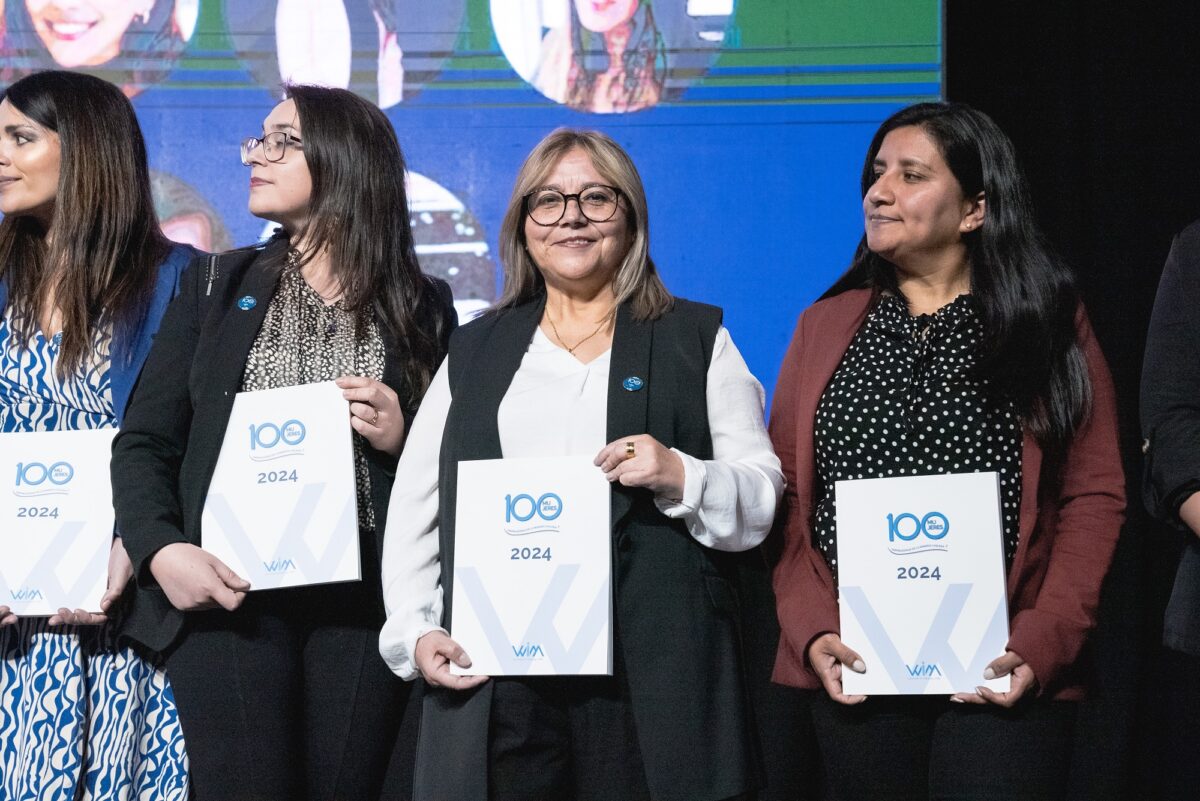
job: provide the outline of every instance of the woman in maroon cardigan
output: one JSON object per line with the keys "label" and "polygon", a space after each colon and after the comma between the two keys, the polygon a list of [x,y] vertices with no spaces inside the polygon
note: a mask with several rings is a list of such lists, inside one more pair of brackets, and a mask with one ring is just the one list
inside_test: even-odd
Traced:
{"label": "woman in maroon cardigan", "polygon": [[[1082,695],[1081,655],[1122,521],[1124,498],[1111,379],[1069,274],[1042,245],[1010,142],[987,116],[959,104],[922,104],[902,110],[883,123],[869,147],[862,178],[865,233],[849,272],[801,317],[780,374],[769,428],[788,483],[778,524],[784,528],[783,552],[774,577],[782,633],[774,681],[822,691],[813,701],[813,720],[830,780],[837,798],[1055,798],[1064,793],[1077,701]],[[834,484],[836,480],[984,471],[999,473],[1011,637],[979,680],[1011,674],[1010,692],[979,691],[947,697],[922,696],[866,698],[842,693],[841,671],[870,669],[839,635]]]}

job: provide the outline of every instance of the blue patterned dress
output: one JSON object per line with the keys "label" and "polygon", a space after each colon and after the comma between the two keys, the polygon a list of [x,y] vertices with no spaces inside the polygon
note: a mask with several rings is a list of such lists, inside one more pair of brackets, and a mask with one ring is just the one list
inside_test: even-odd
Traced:
{"label": "blue patterned dress", "polygon": [[[116,626],[48,628],[45,618],[20,618],[15,625],[0,627],[0,798],[4,801],[186,801],[188,794],[188,763],[171,688],[163,671],[116,641]],[[64,382],[55,376],[59,337],[48,340],[38,332],[22,347],[6,316],[0,319],[0,432],[17,432],[108,428],[116,426],[109,371],[110,332],[97,331],[90,362]]]}

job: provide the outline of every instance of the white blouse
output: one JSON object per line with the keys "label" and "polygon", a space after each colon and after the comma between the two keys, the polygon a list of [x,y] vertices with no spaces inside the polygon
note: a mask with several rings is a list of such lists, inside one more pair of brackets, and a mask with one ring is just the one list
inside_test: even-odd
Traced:
{"label": "white blouse", "polygon": [[[785,481],[763,424],[764,393],[723,326],[717,335],[707,377],[707,407],[714,459],[703,461],[676,450],[684,465],[685,481],[683,499],[655,498],[661,513],[684,521],[692,537],[705,546],[724,551],[743,551],[757,546],[768,534]],[[413,651],[420,636],[440,628],[444,600],[439,580],[438,485],[441,441],[451,401],[447,360],[436,373],[414,421],[398,466],[389,507],[382,561],[383,592],[388,617],[380,636],[380,652],[392,670],[405,680],[417,677]],[[498,410],[498,430],[504,457],[594,456],[606,445],[607,403],[611,349],[585,365],[556,345],[538,328]]]}

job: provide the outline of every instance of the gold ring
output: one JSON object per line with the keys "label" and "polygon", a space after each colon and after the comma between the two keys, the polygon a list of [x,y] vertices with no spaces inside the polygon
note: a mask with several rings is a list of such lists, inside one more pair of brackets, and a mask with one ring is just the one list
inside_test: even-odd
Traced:
{"label": "gold ring", "polygon": [[630,459],[635,457],[635,441],[627,441],[625,444],[625,458]]}
{"label": "gold ring", "polygon": [[370,425],[374,426],[377,424],[379,417],[379,410],[375,409],[372,419],[369,421]]}

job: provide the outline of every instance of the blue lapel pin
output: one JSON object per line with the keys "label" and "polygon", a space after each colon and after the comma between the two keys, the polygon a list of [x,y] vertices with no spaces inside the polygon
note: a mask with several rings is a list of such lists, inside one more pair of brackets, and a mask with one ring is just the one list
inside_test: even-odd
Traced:
{"label": "blue lapel pin", "polygon": [[642,389],[645,383],[642,378],[635,376],[629,376],[624,379],[622,383],[623,388],[627,391],[633,392]]}
{"label": "blue lapel pin", "polygon": [[256,306],[257,302],[253,296],[247,295],[238,300],[237,304],[240,309],[244,311],[248,311],[252,309]]}

